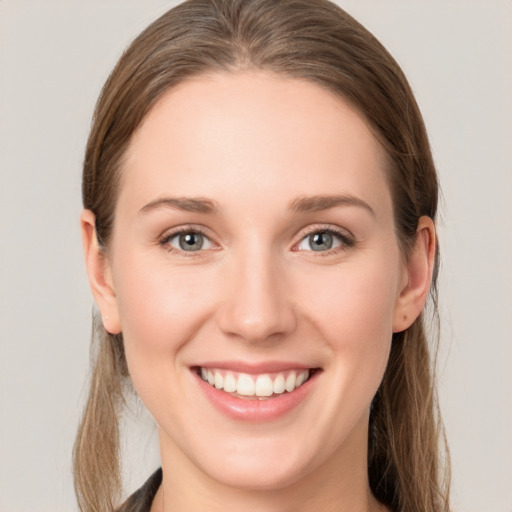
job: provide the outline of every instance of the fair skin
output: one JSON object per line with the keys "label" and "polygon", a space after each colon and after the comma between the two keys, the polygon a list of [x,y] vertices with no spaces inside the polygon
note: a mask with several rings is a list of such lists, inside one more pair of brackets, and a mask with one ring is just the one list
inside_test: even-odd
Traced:
{"label": "fair skin", "polygon": [[[344,101],[310,82],[253,71],[193,77],[165,93],[135,132],[124,162],[112,241],[105,253],[99,250],[94,231],[94,214],[84,210],[82,226],[87,266],[92,289],[107,331],[123,334],[128,365],[134,387],[158,424],[164,481],[153,504],[152,511],[338,511],[365,512],[382,509],[369,492],[367,473],[368,408],[385,372],[393,332],[405,330],[421,312],[429,290],[435,247],[434,227],[430,219],[420,218],[417,239],[407,263],[402,257],[395,234],[392,201],[385,173],[386,155],[362,117]],[[228,375],[270,382],[309,370],[309,380],[288,392],[271,388],[271,396],[261,400],[241,388],[229,393],[203,381],[201,371],[224,382]]]}

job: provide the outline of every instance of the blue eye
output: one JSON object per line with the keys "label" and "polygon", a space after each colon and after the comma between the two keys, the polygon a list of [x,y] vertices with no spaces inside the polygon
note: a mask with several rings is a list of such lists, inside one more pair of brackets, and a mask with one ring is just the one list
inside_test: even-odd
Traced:
{"label": "blue eye", "polygon": [[179,250],[187,252],[195,252],[207,249],[211,249],[214,245],[206,236],[199,232],[195,231],[188,231],[184,232],[181,232],[167,236],[161,243],[163,245],[167,245],[176,250]]}
{"label": "blue eye", "polygon": [[297,246],[299,251],[304,251],[323,252],[343,246],[350,246],[354,244],[348,237],[335,232],[331,230],[320,230],[311,233],[302,239]]}

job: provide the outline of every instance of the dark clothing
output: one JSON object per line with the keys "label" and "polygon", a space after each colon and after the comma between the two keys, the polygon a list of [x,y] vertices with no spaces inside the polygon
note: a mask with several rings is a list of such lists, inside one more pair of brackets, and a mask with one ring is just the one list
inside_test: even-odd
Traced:
{"label": "dark clothing", "polygon": [[150,511],[153,500],[162,481],[162,470],[161,468],[151,475],[151,476],[142,487],[132,494],[116,512],[148,512]]}

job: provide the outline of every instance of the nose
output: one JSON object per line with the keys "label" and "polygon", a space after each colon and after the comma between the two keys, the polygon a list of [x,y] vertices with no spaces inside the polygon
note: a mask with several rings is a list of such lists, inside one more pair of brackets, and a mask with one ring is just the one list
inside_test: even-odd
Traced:
{"label": "nose", "polygon": [[249,251],[232,258],[229,267],[229,284],[222,304],[218,311],[219,325],[222,331],[231,336],[236,336],[248,342],[276,341],[293,332],[297,323],[296,312],[291,297],[292,296],[285,270],[282,263],[273,258],[269,251],[256,251]]}

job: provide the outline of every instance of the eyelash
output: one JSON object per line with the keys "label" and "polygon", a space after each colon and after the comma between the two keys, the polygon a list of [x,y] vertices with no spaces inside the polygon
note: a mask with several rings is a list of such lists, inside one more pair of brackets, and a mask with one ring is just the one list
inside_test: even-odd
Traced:
{"label": "eyelash", "polygon": [[[340,245],[325,251],[315,251],[311,250],[306,252],[316,253],[316,256],[324,257],[348,250],[356,245],[356,241],[353,236],[344,230],[334,228],[332,225],[316,225],[308,227],[301,235],[300,240],[292,247],[296,247],[308,237],[316,233],[327,233],[335,237],[340,241]],[[188,251],[177,249],[169,244],[170,240],[183,234],[197,234],[201,235],[212,243],[205,230],[195,226],[183,226],[169,233],[166,233],[159,238],[159,244],[169,252],[178,254],[187,257],[198,257],[202,251]],[[296,252],[302,252],[301,250]]]}
{"label": "eyelash", "polygon": [[315,256],[326,257],[346,251],[356,245],[356,241],[353,235],[344,230],[336,228],[331,225],[315,225],[307,228],[306,231],[302,233],[299,242],[293,245],[296,247],[303,241],[310,236],[317,233],[327,233],[332,235],[340,241],[340,245],[325,251],[307,251],[312,253],[316,253]]}
{"label": "eyelash", "polygon": [[175,253],[187,257],[197,257],[201,251],[188,251],[177,249],[169,244],[172,239],[183,234],[198,234],[202,235],[206,239],[210,240],[209,236],[206,234],[205,230],[195,226],[183,226],[169,233],[165,233],[159,240],[159,244],[170,253]]}

